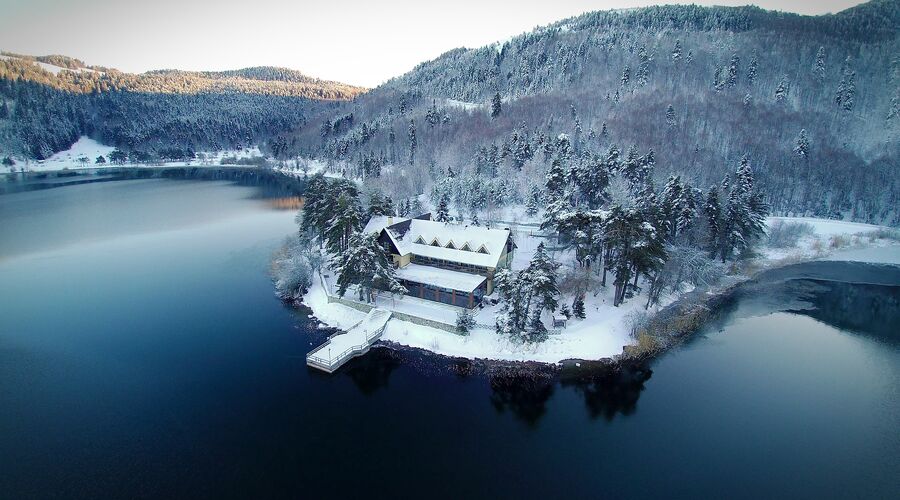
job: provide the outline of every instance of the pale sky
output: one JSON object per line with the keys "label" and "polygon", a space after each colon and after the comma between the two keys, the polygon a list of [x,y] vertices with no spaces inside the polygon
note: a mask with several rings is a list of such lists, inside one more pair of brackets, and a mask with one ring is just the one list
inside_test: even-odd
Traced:
{"label": "pale sky", "polygon": [[[0,50],[36,55],[61,54],[76,57],[90,64],[112,67],[138,73],[151,69],[220,70],[265,65],[289,67],[316,77],[371,87],[456,47],[478,47],[528,31],[533,28],[588,11],[645,6],[660,3],[690,3],[744,6],[749,0],[680,1],[602,0],[521,0],[517,1],[459,0],[438,3],[426,1],[327,0],[0,0]],[[835,12],[863,2],[856,0],[758,0],[754,3],[764,8],[811,14]]]}

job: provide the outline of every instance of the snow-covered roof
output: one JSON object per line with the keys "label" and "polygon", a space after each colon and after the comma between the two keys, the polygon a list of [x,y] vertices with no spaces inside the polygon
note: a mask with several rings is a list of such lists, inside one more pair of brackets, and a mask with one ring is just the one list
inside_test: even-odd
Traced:
{"label": "snow-covered roof", "polygon": [[380,233],[382,229],[391,225],[409,220],[408,218],[387,216],[373,216],[367,223],[363,230],[364,233]]}
{"label": "snow-covered roof", "polygon": [[510,234],[509,229],[492,229],[484,227],[445,223],[428,220],[412,219],[407,228],[388,228],[388,232],[401,254],[410,253],[421,256],[484,267],[497,267],[498,263]]}
{"label": "snow-covered roof", "polygon": [[411,263],[406,266],[396,270],[396,276],[400,279],[437,286],[442,288],[455,290],[467,293],[472,292],[488,279],[484,276],[443,269],[435,267],[420,265]]}

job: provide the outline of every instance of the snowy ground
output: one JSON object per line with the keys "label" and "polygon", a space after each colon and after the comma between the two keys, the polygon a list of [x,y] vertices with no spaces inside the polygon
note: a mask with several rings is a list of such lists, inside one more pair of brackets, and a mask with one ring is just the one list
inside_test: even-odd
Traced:
{"label": "snowy ground", "polygon": [[[612,357],[622,353],[624,346],[632,343],[629,333],[630,317],[643,313],[646,298],[639,296],[632,298],[619,307],[612,307],[613,287],[609,286],[585,297],[587,318],[583,320],[570,319],[566,328],[555,331],[546,342],[532,345],[522,345],[500,336],[487,326],[493,324],[497,306],[488,306],[475,312],[478,325],[468,336],[462,336],[439,329],[421,326],[394,318],[388,324],[382,339],[406,346],[420,348],[444,355],[464,358],[555,363],[568,359],[586,359],[593,360]],[[786,222],[806,222],[813,226],[815,234],[799,241],[796,248],[786,249],[760,248],[761,264],[774,267],[782,262],[817,259],[846,260],[900,264],[900,244],[892,240],[873,237],[872,233],[884,228],[871,225],[818,219],[773,217],[768,220],[770,224],[780,219]],[[347,328],[366,316],[357,310],[335,303],[327,303],[327,295],[318,281],[303,299],[319,320],[336,328]],[[393,299],[378,298],[378,306],[454,325],[458,308],[451,306],[413,298]],[[553,249],[553,240],[539,237],[533,227],[526,225],[512,225],[517,246],[513,264],[515,270],[526,266],[538,244],[543,241],[563,265],[562,271],[572,270],[571,254]],[[679,296],[669,295],[652,312],[676,300]],[[564,297],[560,302],[571,302],[571,297]]]}
{"label": "snowy ground", "polygon": [[829,260],[837,260],[900,264],[900,246],[898,242],[883,238],[879,238],[874,234],[887,228],[869,224],[802,217],[768,217],[766,223],[770,226],[775,223],[806,223],[813,227],[814,234],[801,238],[796,247],[784,249],[761,247],[759,252],[764,260],[773,262],[820,259]]}
{"label": "snowy ground", "polygon": [[[18,171],[23,168],[27,171],[44,172],[116,166],[132,167],[136,166],[145,167],[148,165],[138,165],[127,163],[123,165],[112,165],[108,163],[100,165],[95,163],[98,156],[103,156],[108,162],[110,153],[117,148],[102,144],[83,135],[67,150],[59,152],[45,160],[39,161],[15,158],[16,164],[14,168]],[[256,146],[249,148],[198,153],[198,158],[188,162],[167,162],[151,165],[158,166],[174,167],[181,166],[222,166],[221,159],[234,157],[239,159],[259,157],[263,155]],[[79,158],[86,158],[88,162],[80,162]]]}
{"label": "snowy ground", "polygon": [[321,172],[324,176],[332,178],[343,178],[341,171],[342,167],[339,165],[331,167],[325,162],[317,159],[299,158],[296,162],[290,161],[285,167],[275,167],[274,170],[279,171],[285,174],[301,177],[305,175],[310,176]]}

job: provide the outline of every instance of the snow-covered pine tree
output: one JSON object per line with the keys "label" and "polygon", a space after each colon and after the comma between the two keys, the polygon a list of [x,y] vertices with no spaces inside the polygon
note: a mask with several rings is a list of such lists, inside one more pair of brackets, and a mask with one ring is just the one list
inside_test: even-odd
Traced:
{"label": "snow-covered pine tree", "polygon": [[[524,271],[524,278],[530,288],[529,292],[533,309],[533,318],[540,320],[541,315],[544,310],[555,311],[558,305],[559,288],[557,284],[558,278],[557,273],[560,266],[547,251],[542,241],[538,246],[528,266]],[[537,325],[532,322],[532,330]]]}
{"label": "snow-covered pine tree", "polygon": [[826,75],[826,54],[824,46],[820,46],[817,52],[812,70],[815,79],[819,82],[824,82]]}
{"label": "snow-covered pine tree", "polygon": [[409,145],[408,156],[408,163],[411,167],[414,163],[416,154],[418,146],[416,132],[416,128],[414,120],[410,120],[408,132]]}
{"label": "snow-covered pine tree", "polygon": [[679,233],[680,226],[678,218],[682,209],[682,204],[684,200],[683,193],[683,186],[679,176],[674,175],[669,177],[668,181],[664,187],[660,197],[660,206],[666,230],[670,238],[674,239]]}
{"label": "snow-covered pine tree", "polygon": [[677,39],[674,46],[671,56],[673,63],[677,65],[681,62],[682,56],[682,44],[680,39]]}
{"label": "snow-covered pine tree", "polygon": [[492,119],[500,115],[502,111],[502,104],[501,97],[499,93],[495,93],[491,101],[491,111],[490,115]]}
{"label": "snow-covered pine tree", "polygon": [[704,207],[704,213],[707,223],[707,230],[708,248],[714,259],[719,247],[720,230],[722,214],[722,209],[719,194],[718,186],[712,185],[708,191]]}
{"label": "snow-covered pine tree", "polygon": [[788,97],[790,92],[790,81],[786,75],[784,75],[778,84],[776,88],[774,96],[777,103],[784,103]]}
{"label": "snow-covered pine tree", "polygon": [[801,129],[799,134],[795,141],[795,145],[793,151],[800,160],[804,162],[809,162],[810,146],[810,141],[805,129]]}
{"label": "snow-covered pine tree", "polygon": [[410,217],[417,217],[424,214],[424,210],[421,202],[418,195],[411,197],[409,213]]}
{"label": "snow-covered pine tree", "polygon": [[476,325],[476,321],[474,316],[470,310],[463,308],[458,312],[456,322],[456,330],[464,336],[469,334]]}
{"label": "snow-covered pine tree", "polygon": [[564,169],[562,160],[556,157],[553,161],[545,179],[545,192],[550,202],[564,199],[567,185],[567,177]]}
{"label": "snow-covered pine tree", "polygon": [[720,250],[720,256],[723,262],[736,253],[747,249],[753,242],[764,234],[765,218],[768,212],[768,208],[762,199],[762,195],[754,190],[754,181],[749,159],[746,155],[741,159],[741,163],[735,174],[735,182],[731,189],[721,225]]}
{"label": "snow-covered pine tree", "polygon": [[397,280],[394,268],[383,248],[378,243],[376,233],[366,234],[355,232],[350,235],[346,249],[333,255],[330,265],[337,277],[338,294],[343,297],[350,285],[358,285],[358,299],[370,302],[374,299],[374,290],[385,290],[391,293],[401,295],[407,293],[407,289]]}
{"label": "snow-covered pine tree", "polygon": [[396,136],[395,131],[393,125],[389,128],[389,154],[390,162],[393,166],[397,163],[396,140]]}
{"label": "snow-covered pine tree", "polygon": [[362,225],[362,210],[360,209],[358,200],[354,197],[343,191],[339,196],[335,205],[333,215],[329,220],[324,232],[326,247],[331,254],[338,254],[345,251],[348,247],[350,238],[353,234],[361,229]]}
{"label": "snow-covered pine tree", "polygon": [[583,293],[578,293],[573,301],[572,310],[574,317],[581,319],[586,319],[586,313]]}
{"label": "snow-covered pine tree", "polygon": [[389,197],[384,197],[380,191],[375,190],[370,193],[368,210],[367,211],[369,216],[386,215],[394,215],[394,210],[393,205]]}
{"label": "snow-covered pine tree", "polygon": [[541,191],[539,187],[532,185],[529,191],[529,193],[526,199],[526,214],[533,217],[538,213],[539,209],[539,205],[541,197]]}
{"label": "snow-covered pine tree", "polygon": [[403,217],[409,217],[410,213],[410,202],[408,198],[406,198],[399,203],[397,213],[398,211],[398,216]]}
{"label": "snow-covered pine tree", "polygon": [[639,64],[636,76],[637,83],[641,86],[645,86],[649,81],[649,75],[651,58],[645,47],[641,46],[638,51]]}
{"label": "snow-covered pine tree", "polygon": [[758,74],[758,59],[757,52],[754,50],[751,56],[747,72],[747,80],[749,84],[753,84],[755,81]]}
{"label": "snow-covered pine tree", "polygon": [[445,193],[439,200],[438,206],[436,212],[436,216],[435,220],[438,222],[447,223],[450,221],[449,212],[449,206],[448,197]]}

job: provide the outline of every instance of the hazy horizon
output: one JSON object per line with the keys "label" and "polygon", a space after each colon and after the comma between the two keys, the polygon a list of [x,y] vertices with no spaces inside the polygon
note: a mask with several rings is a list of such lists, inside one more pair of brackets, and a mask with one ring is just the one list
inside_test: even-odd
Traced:
{"label": "hazy horizon", "polygon": [[0,0],[0,50],[33,55],[59,54],[78,58],[90,65],[100,65],[138,73],[155,69],[225,70],[256,66],[277,66],[295,69],[314,77],[368,87],[375,86],[455,47],[481,47],[563,19],[591,11],[674,3],[731,6],[753,4],[768,9],[810,14],[836,12],[865,2],[855,0],[793,1],[692,1],[658,2],[635,0],[563,0],[553,3],[528,1],[509,6],[503,2],[463,0],[455,2],[453,8],[439,8],[409,0],[402,0],[383,5],[356,0],[335,4],[300,2],[284,5],[275,0],[257,0],[250,9],[237,0],[180,2],[161,0],[153,3],[106,0],[87,0],[76,3],[63,0]]}

